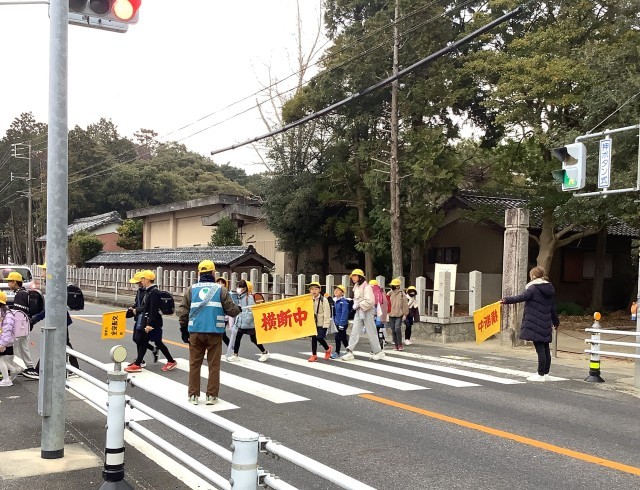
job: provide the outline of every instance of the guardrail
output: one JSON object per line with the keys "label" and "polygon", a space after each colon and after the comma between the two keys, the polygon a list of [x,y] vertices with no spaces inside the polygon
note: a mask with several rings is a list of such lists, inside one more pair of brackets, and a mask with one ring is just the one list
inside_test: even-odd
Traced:
{"label": "guardrail", "polygon": [[[89,392],[67,380],[67,388],[79,394],[107,412],[107,432],[103,476],[105,483],[111,484],[121,482],[125,486],[124,435],[125,428],[161,447],[168,449],[167,453],[218,487],[225,490],[238,489],[244,490],[267,486],[275,490],[292,490],[296,488],[258,466],[258,454],[262,453],[284,459],[305,470],[344,489],[359,490],[376,490],[370,486],[268,438],[213,413],[201,411],[194,406],[181,404],[161,392],[156,391],[151,382],[130,377],[120,367],[126,356],[126,350],[121,346],[116,346],[109,352],[115,364],[105,364],[67,347],[67,353],[107,372],[108,384],[68,364],[66,369],[108,393],[107,403],[96,400]],[[145,404],[125,394],[127,383],[176,406],[231,433],[231,450],[225,448]],[[215,472],[140,424],[126,418],[125,405],[138,410],[165,426],[177,432],[193,442],[231,464],[229,479]]]}
{"label": "guardrail", "polygon": [[[627,342],[611,340],[602,340],[600,335],[612,335],[635,336],[637,341],[640,336],[640,331],[625,331],[606,329],[601,328],[600,324],[601,314],[597,311],[594,315],[594,323],[591,327],[584,330],[591,333],[591,339],[585,339],[585,342],[591,345],[591,349],[585,349],[584,352],[590,354],[590,361],[589,374],[585,381],[592,382],[605,382],[601,375],[601,355],[631,359],[635,359],[636,369],[635,367],[634,385],[640,388],[640,377],[638,374],[640,371],[640,343],[636,342]],[[636,353],[621,352],[609,350],[601,350],[600,345],[606,345],[624,347],[631,347],[636,349]]]}

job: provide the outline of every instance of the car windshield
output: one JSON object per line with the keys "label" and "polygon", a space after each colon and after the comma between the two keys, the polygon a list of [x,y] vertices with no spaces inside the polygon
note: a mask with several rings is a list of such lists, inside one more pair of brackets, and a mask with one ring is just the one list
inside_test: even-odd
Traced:
{"label": "car windshield", "polygon": [[26,267],[1,266],[0,271],[0,278],[5,284],[7,281],[7,276],[12,272],[16,272],[20,273],[23,278],[23,282],[32,282],[32,276],[30,270]]}

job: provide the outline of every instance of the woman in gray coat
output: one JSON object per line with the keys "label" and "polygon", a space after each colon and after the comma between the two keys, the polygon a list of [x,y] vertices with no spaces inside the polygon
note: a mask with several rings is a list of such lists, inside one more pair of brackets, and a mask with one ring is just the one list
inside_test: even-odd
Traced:
{"label": "woman in gray coat", "polygon": [[538,266],[531,269],[530,274],[531,281],[527,284],[524,292],[520,295],[503,298],[500,302],[504,304],[525,303],[523,318],[520,335],[520,339],[533,342],[538,356],[538,372],[526,379],[530,381],[547,381],[549,377],[551,358],[549,345],[552,339],[552,329],[559,327],[559,321],[554,302],[555,289],[545,276],[545,270]]}

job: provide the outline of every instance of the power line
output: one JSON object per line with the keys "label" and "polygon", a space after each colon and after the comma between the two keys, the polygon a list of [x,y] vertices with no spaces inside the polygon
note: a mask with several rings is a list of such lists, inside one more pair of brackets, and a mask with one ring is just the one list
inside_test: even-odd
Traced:
{"label": "power line", "polygon": [[626,105],[634,99],[640,95],[640,90],[639,92],[629,98],[622,104],[610,114],[606,117],[599,123],[589,131],[588,130],[587,135],[591,133],[605,122],[619,111]]}
{"label": "power line", "polygon": [[388,85],[394,81],[399,79],[419,68],[435,60],[452,51],[517,15],[522,10],[522,5],[504,15],[446,47],[430,55],[402,70],[395,75],[387,78],[323,109],[284,126],[278,129],[250,139],[243,142],[231,145],[212,151],[209,155],[214,155],[239,148],[282,133],[313,120],[319,118],[332,112],[336,109]]}

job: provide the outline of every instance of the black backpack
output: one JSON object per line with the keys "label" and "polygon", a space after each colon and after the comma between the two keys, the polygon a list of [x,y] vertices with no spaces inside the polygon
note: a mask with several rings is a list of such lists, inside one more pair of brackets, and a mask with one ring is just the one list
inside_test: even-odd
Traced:
{"label": "black backpack", "polygon": [[159,307],[161,313],[165,315],[173,315],[175,311],[175,302],[172,294],[166,291],[159,291],[160,304]]}
{"label": "black backpack", "polygon": [[84,308],[84,296],[82,290],[77,286],[70,283],[67,287],[67,305],[70,310],[74,311],[83,310]]}
{"label": "black backpack", "polygon": [[31,289],[27,290],[28,298],[28,309],[30,317],[35,315],[43,311],[45,307],[44,297],[39,291]]}

